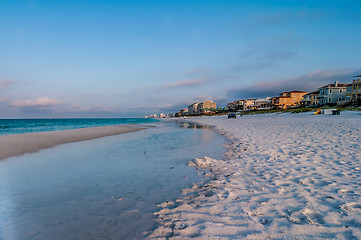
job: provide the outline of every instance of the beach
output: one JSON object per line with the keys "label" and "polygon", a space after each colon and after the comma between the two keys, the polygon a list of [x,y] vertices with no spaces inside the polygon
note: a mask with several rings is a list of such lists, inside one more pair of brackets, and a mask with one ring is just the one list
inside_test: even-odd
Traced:
{"label": "beach", "polygon": [[37,152],[42,149],[50,148],[60,144],[70,143],[94,139],[109,136],[139,131],[146,128],[146,126],[134,125],[117,125],[113,126],[105,126],[85,128],[67,130],[57,131],[52,131],[31,133],[11,135],[0,135],[0,160],[14,156],[21,155],[27,153]]}
{"label": "beach", "polygon": [[205,157],[195,159],[188,164],[196,168],[205,180],[189,188],[183,190],[183,196],[172,203],[164,203],[163,209],[155,213],[160,224],[147,238],[152,239],[332,239],[361,239],[361,169],[360,165],[361,153],[360,135],[361,137],[360,112],[342,112],[340,116],[322,115],[317,116],[309,113],[295,114],[272,114],[243,116],[236,119],[228,119],[224,116],[190,118],[185,121],[214,126],[217,132],[227,137],[229,141],[226,145],[227,152],[221,160]]}

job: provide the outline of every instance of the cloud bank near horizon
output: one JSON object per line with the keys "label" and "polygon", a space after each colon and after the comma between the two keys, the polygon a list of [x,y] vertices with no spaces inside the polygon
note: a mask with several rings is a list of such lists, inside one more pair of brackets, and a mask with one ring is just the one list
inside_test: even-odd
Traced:
{"label": "cloud bank near horizon", "polygon": [[351,83],[353,76],[358,75],[361,71],[361,69],[356,70],[354,69],[341,69],[339,70],[317,70],[297,77],[282,79],[274,79],[274,80],[258,82],[252,85],[247,86],[228,90],[227,96],[231,98],[261,98],[277,96],[282,92],[296,90],[304,91],[308,92],[316,90],[321,87],[328,84],[333,83],[337,81],[340,83]]}
{"label": "cloud bank near horizon", "polygon": [[34,107],[43,108],[49,106],[57,105],[61,103],[57,100],[50,98],[46,96],[47,97],[41,97],[34,99],[22,100],[18,100],[10,102],[9,104],[11,107],[22,108]]}

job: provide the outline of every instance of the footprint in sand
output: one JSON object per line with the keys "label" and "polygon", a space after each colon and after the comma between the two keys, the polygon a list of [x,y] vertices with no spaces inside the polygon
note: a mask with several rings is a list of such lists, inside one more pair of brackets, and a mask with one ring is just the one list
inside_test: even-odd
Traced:
{"label": "footprint in sand", "polygon": [[323,224],[325,223],[322,216],[318,213],[312,210],[306,208],[306,209],[303,210],[303,214],[308,217],[309,223],[314,224]]}
{"label": "footprint in sand", "polygon": [[349,202],[351,203],[347,203],[340,206],[343,209],[349,211],[361,211],[361,204],[357,202]]}

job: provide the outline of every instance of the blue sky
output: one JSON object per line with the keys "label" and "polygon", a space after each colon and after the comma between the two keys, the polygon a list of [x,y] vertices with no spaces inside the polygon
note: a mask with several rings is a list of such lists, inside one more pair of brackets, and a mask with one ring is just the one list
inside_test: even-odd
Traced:
{"label": "blue sky", "polygon": [[297,90],[312,91],[323,85],[337,80],[343,83],[352,82],[352,76],[361,74],[360,58],[361,20],[359,13],[361,9],[361,1],[147,1],[32,1],[0,0],[0,118],[73,117],[137,117],[152,113],[166,113],[175,112],[197,100],[210,99],[216,101],[219,106],[224,106],[227,102],[245,98],[275,96],[281,91]]}

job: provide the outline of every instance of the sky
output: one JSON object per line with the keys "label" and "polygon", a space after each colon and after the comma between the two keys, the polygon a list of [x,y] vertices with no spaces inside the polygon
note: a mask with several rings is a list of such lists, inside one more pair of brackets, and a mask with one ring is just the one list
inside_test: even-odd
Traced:
{"label": "sky", "polygon": [[228,102],[248,98],[261,98],[277,96],[280,92],[294,90],[313,91],[322,86],[335,81],[342,83],[351,83],[354,75],[361,75],[361,19],[359,15],[361,8],[361,1],[305,0],[270,1],[266,0],[232,1],[176,1],[128,1],[64,0],[60,1],[30,0],[0,0],[0,118],[103,117],[141,117],[154,113],[174,113],[194,102],[209,99],[215,101],[219,107],[224,107]]}

